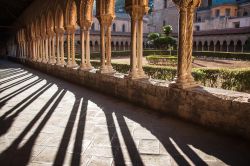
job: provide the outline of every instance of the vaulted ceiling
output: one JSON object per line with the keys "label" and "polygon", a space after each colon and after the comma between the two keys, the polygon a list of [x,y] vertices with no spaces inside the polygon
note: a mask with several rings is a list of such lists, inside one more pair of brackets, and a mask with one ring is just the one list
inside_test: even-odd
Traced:
{"label": "vaulted ceiling", "polygon": [[13,24],[22,13],[34,0],[1,0],[0,3],[0,42],[4,42],[5,40],[9,35],[9,33],[17,27],[12,26],[14,25]]}

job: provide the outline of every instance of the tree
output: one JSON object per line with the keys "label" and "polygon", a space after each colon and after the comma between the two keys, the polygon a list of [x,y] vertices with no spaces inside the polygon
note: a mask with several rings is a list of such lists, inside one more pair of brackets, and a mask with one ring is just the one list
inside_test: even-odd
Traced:
{"label": "tree", "polygon": [[172,27],[171,25],[167,25],[163,27],[164,33],[165,34],[153,33],[149,33],[148,36],[149,41],[148,42],[149,45],[155,48],[165,49],[169,49],[167,48],[172,47],[176,45],[176,39],[170,36],[170,35],[172,31]]}
{"label": "tree", "polygon": [[166,36],[169,36],[172,32],[173,29],[171,25],[165,25],[167,26],[163,26],[163,31]]}

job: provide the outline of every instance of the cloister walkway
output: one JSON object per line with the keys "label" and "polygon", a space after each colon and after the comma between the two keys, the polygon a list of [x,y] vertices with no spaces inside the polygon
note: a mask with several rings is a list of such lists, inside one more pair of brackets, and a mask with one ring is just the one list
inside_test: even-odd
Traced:
{"label": "cloister walkway", "polygon": [[99,166],[108,165],[138,165],[157,166],[180,165],[249,165],[250,161],[250,146],[248,142],[236,137],[232,137],[184,122],[177,119],[152,113],[154,111],[132,105],[118,99],[103,95],[98,93],[27,68],[19,64],[1,60],[0,63],[0,165],[4,166],[11,165],[71,165],[75,166],[80,165],[95,165]]}

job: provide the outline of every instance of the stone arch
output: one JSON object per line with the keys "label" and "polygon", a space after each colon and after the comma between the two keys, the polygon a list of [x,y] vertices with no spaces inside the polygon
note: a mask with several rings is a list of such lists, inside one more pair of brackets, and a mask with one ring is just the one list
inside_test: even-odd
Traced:
{"label": "stone arch", "polygon": [[115,32],[116,32],[116,24],[114,22],[112,26],[112,31]]}
{"label": "stone arch", "polygon": [[116,50],[120,50],[120,45],[118,41],[117,40],[115,46]]}
{"label": "stone arch", "polygon": [[126,32],[126,25],[124,23],[122,26],[122,32]]}
{"label": "stone arch", "polygon": [[235,41],[231,40],[228,47],[229,52],[234,52],[234,42]]}
{"label": "stone arch", "polygon": [[195,40],[193,43],[193,50],[196,51],[197,49],[197,44]]}
{"label": "stone arch", "polygon": [[242,52],[242,41],[240,40],[238,40],[235,47],[235,52]]}
{"label": "stone arch", "polygon": [[206,41],[204,42],[203,51],[208,51],[208,41]]}
{"label": "stone arch", "polygon": [[63,29],[64,25],[64,18],[63,11],[60,5],[58,5],[56,9],[55,16],[55,27],[58,28]]}
{"label": "stone arch", "polygon": [[114,43],[116,42],[112,41],[111,43],[111,47],[113,51],[115,47],[115,45]]}
{"label": "stone arch", "polygon": [[52,13],[53,12],[49,11],[48,12],[46,20],[47,26],[47,31],[49,32],[53,32],[54,30],[54,20],[52,14]]}
{"label": "stone arch", "polygon": [[227,46],[227,41],[224,40],[222,46],[222,50],[223,52],[227,52],[228,51]]}
{"label": "stone arch", "polygon": [[90,27],[92,23],[93,18],[93,14],[94,0],[80,0],[80,3],[78,11],[79,11],[79,19],[80,25],[81,27],[85,26]]}
{"label": "stone arch", "polygon": [[40,26],[40,18],[37,18],[36,20],[35,27],[35,31],[36,37],[40,37],[40,31],[41,33]]}
{"label": "stone arch", "polygon": [[220,46],[221,48],[220,44],[220,41],[218,40],[215,45],[215,51],[220,51]]}
{"label": "stone arch", "polygon": [[77,6],[75,0],[68,0],[66,8],[66,12],[65,16],[66,16],[65,20],[66,26],[75,27],[76,27],[77,23]]}
{"label": "stone arch", "polygon": [[129,49],[129,44],[127,40],[125,43],[125,48],[126,50]]}
{"label": "stone arch", "polygon": [[198,43],[198,51],[202,51],[202,42],[200,40]]}
{"label": "stone arch", "polygon": [[214,46],[215,48],[214,44],[214,41],[210,41],[209,46],[209,51],[214,51]]}
{"label": "stone arch", "polygon": [[47,35],[46,34],[46,20],[44,15],[42,15],[41,20],[41,25],[40,23],[41,27],[40,25],[41,30],[41,32],[40,30],[41,36]]}

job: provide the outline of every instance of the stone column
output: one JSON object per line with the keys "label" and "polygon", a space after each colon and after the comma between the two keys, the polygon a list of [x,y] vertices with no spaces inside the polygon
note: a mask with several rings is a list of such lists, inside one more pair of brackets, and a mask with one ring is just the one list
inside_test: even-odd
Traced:
{"label": "stone column", "polygon": [[81,68],[79,69],[84,70],[89,70],[93,68],[90,62],[90,33],[89,35],[90,28],[92,23],[90,22],[88,22],[88,25],[84,25],[84,26],[81,30],[81,41],[82,47],[81,51],[82,55],[82,61]]}
{"label": "stone column", "polygon": [[52,56],[51,54],[52,57],[51,56],[52,59],[52,64],[55,64],[56,63],[55,52],[55,36],[53,33],[52,38],[52,51],[51,49],[52,53]]}
{"label": "stone column", "polygon": [[56,54],[57,58],[56,61],[56,65],[61,65],[60,54],[60,36],[58,32],[56,34]]}
{"label": "stone column", "polygon": [[52,61],[51,56],[52,51],[50,50],[52,50],[51,45],[51,36],[49,36],[48,39],[48,56],[47,60],[50,65],[52,63],[51,59]]}
{"label": "stone column", "polygon": [[101,63],[100,72],[103,73],[107,73],[108,71],[108,70],[106,66],[106,61],[105,46],[105,31],[104,24],[103,26],[101,22],[100,32],[101,31],[100,41],[101,43],[100,42],[101,46],[101,52],[100,50],[101,56]]}
{"label": "stone column", "polygon": [[241,52],[244,52],[244,45],[242,44]]}
{"label": "stone column", "polygon": [[145,75],[145,73],[142,66],[143,56],[143,17],[140,17],[138,21],[138,31],[137,35],[138,39],[138,44],[137,42],[138,48],[137,47],[138,51],[138,74],[140,78],[146,78],[149,76]]}
{"label": "stone column", "polygon": [[112,22],[115,17],[115,13],[114,6],[115,1],[113,0],[109,0],[105,1],[97,1],[97,17],[99,21],[100,25],[101,32],[100,36],[101,40],[100,47],[101,45],[101,66],[99,71],[97,72],[101,73],[110,74],[115,73],[115,69],[114,71],[111,64],[111,28]]}
{"label": "stone column", "polygon": [[64,56],[64,35],[63,31],[60,35],[59,33],[60,37],[60,49],[61,61],[61,65],[64,66],[66,62],[65,63]]}
{"label": "stone column", "polygon": [[82,27],[80,36],[81,44],[81,64],[80,68],[81,70],[85,70],[86,66],[85,53],[85,37],[84,39],[85,34],[84,30]]}
{"label": "stone column", "polygon": [[73,30],[73,32],[71,34],[71,53],[72,63],[72,67],[77,67],[78,66],[75,60],[75,30]]}
{"label": "stone column", "polygon": [[68,31],[67,33],[67,55],[68,53],[67,58],[67,67],[71,67],[72,66],[71,55],[71,43],[70,39],[71,41],[70,37],[70,33]]}
{"label": "stone column", "polygon": [[86,58],[86,68],[88,69],[92,69],[93,68],[90,62],[90,27],[92,26],[88,27],[86,31],[85,30],[86,42],[86,54],[85,52]]}
{"label": "stone column", "polygon": [[187,0],[173,0],[173,1],[177,6],[179,10],[179,34],[178,55],[177,77],[175,80],[170,86],[183,89],[197,86],[191,74],[192,66],[192,52],[193,46],[192,41],[193,43],[193,24],[195,7],[196,9],[200,4],[200,0],[195,0],[191,1]]}
{"label": "stone column", "polygon": [[144,72],[142,67],[143,53],[143,17],[148,11],[149,10],[148,5],[148,1],[132,1],[126,0],[126,9],[129,14],[130,14],[131,20],[131,48],[130,67],[130,71],[128,77],[128,78],[133,79],[147,79],[148,77]]}

